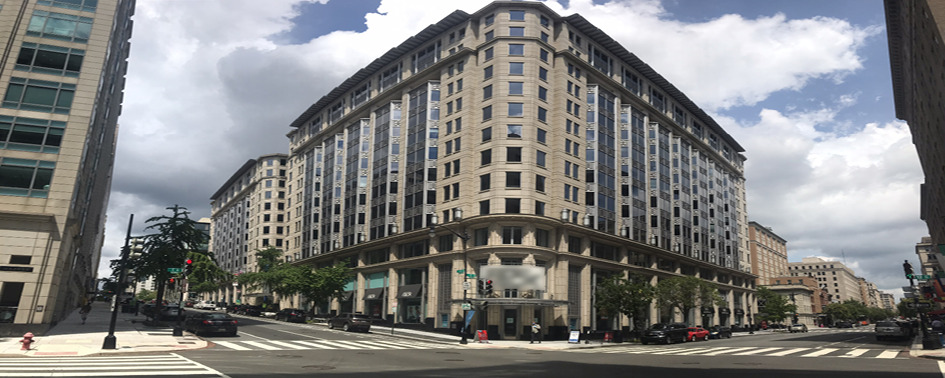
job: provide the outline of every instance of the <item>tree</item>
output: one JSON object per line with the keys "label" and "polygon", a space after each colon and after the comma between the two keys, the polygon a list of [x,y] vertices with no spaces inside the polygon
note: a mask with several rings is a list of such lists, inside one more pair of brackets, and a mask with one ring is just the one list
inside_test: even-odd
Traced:
{"label": "tree", "polygon": [[261,289],[265,293],[278,291],[282,295],[286,295],[286,290],[292,290],[280,286],[285,279],[285,275],[290,273],[292,265],[282,261],[282,257],[283,251],[274,247],[270,247],[265,249],[256,251],[256,259],[257,271],[242,273],[236,280],[248,290]]}
{"label": "tree", "polygon": [[192,261],[190,271],[187,275],[189,290],[193,292],[200,293],[214,292],[224,285],[232,282],[233,275],[217,266],[211,251],[205,254],[197,252],[189,252],[186,257]]}
{"label": "tree", "polygon": [[317,305],[323,301],[329,301],[334,298],[340,299],[346,284],[351,280],[352,274],[351,268],[340,262],[333,266],[320,268],[313,270],[306,268],[308,273],[304,274],[305,280],[298,292],[308,301],[312,304],[312,314]]}
{"label": "tree", "polygon": [[156,299],[156,293],[153,291],[146,289],[141,289],[136,295],[136,299],[146,302]]}
{"label": "tree", "polygon": [[675,276],[660,280],[656,286],[656,296],[658,304],[662,307],[674,308],[680,310],[683,314],[685,322],[690,323],[689,315],[690,311],[700,305],[723,305],[725,304],[718,292],[716,285],[693,276]]}
{"label": "tree", "polygon": [[196,226],[196,222],[188,217],[189,212],[184,208],[176,205],[168,208],[174,212],[171,216],[159,216],[150,218],[145,222],[150,224],[145,230],[156,230],[156,233],[145,235],[142,252],[137,258],[131,259],[129,265],[135,269],[137,275],[141,277],[153,276],[158,284],[156,298],[158,303],[162,303],[164,298],[165,284],[174,274],[168,272],[166,268],[175,268],[182,267],[189,252],[207,253],[205,248],[208,236]]}
{"label": "tree", "polygon": [[633,275],[628,280],[616,274],[603,280],[596,285],[595,302],[598,313],[608,316],[622,314],[633,319],[635,329],[641,329],[647,326],[641,322],[645,319],[643,312],[648,309],[655,296],[656,290],[643,276]]}
{"label": "tree", "polygon": [[789,303],[787,298],[763,286],[757,289],[756,296],[758,303],[759,313],[757,317],[758,321],[765,321],[779,323],[783,321],[788,315],[792,316],[798,310],[795,304]]}

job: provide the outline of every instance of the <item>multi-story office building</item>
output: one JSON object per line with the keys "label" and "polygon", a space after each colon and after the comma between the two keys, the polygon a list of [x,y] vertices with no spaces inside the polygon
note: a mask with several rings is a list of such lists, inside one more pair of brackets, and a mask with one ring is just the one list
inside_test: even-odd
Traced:
{"label": "multi-story office building", "polygon": [[85,296],[92,296],[104,235],[105,214],[115,150],[117,121],[120,111],[135,1],[131,0],[25,0],[2,2],[0,10],[0,38],[5,46],[0,61],[0,89],[4,94],[0,109],[0,273],[0,334],[22,334],[27,330],[41,333],[73,311]]}
{"label": "multi-story office building", "polygon": [[771,228],[765,227],[756,222],[750,221],[748,227],[749,231],[748,236],[751,269],[751,273],[758,276],[756,284],[761,285],[769,285],[773,284],[772,278],[784,276],[788,275],[788,259],[786,245],[786,240],[775,234]]}
{"label": "multi-story office building", "polygon": [[820,287],[828,289],[832,302],[839,303],[851,299],[867,304],[863,297],[860,288],[859,278],[855,276],[853,270],[845,266],[842,262],[836,261],[830,261],[815,257],[804,257],[801,262],[791,262],[788,264],[789,268],[789,275],[793,277],[812,277],[819,283]]}
{"label": "multi-story office building", "polygon": [[919,0],[911,1],[885,0],[886,26],[890,60],[896,117],[908,122],[925,178],[920,190],[921,197],[920,218],[926,222],[933,245],[945,245],[945,171],[941,167],[941,162],[945,160],[945,151],[942,147],[942,121],[945,116],[945,67],[942,63],[945,59],[945,3],[938,1]]}
{"label": "multi-story office building", "polygon": [[[687,275],[715,282],[727,304],[716,309],[709,320],[719,324],[745,324],[748,305],[753,299],[754,278],[741,263],[747,247],[742,148],[716,122],[658,73],[580,15],[561,17],[539,2],[495,2],[473,14],[457,11],[384,54],[309,107],[292,124],[288,172],[289,254],[314,267],[345,262],[357,272],[343,297],[331,310],[364,312],[389,322],[420,323],[429,328],[448,328],[462,321],[464,298],[489,305],[477,312],[472,326],[490,331],[490,337],[518,338],[533,319],[555,335],[583,327],[606,329],[629,324],[628,319],[597,316],[593,286],[607,276],[637,274],[654,284],[667,277]],[[682,319],[683,314],[653,307],[642,323]],[[480,295],[475,287],[481,278],[493,281],[494,293]]]}
{"label": "multi-story office building", "polygon": [[895,298],[893,294],[882,292],[880,292],[880,307],[887,310],[891,311],[895,311],[897,307],[896,306]]}
{"label": "multi-story office building", "polygon": [[[825,303],[821,302],[821,289],[818,282],[812,277],[779,276],[769,278],[770,282],[766,287],[774,292],[784,297],[790,304],[794,304],[798,310],[794,314],[785,319],[785,322],[793,322],[796,315],[798,323],[810,326],[814,326],[822,324],[822,309]],[[758,311],[762,312],[766,311],[762,305]]]}
{"label": "multi-story office building", "polygon": [[[211,196],[210,242],[209,250],[213,252],[217,263],[222,269],[236,275],[257,270],[255,251],[272,247],[285,250],[286,225],[287,155],[275,153],[248,160]],[[256,298],[264,294],[260,292],[244,293],[236,285],[225,289],[215,295],[213,299],[235,303],[246,298]]]}

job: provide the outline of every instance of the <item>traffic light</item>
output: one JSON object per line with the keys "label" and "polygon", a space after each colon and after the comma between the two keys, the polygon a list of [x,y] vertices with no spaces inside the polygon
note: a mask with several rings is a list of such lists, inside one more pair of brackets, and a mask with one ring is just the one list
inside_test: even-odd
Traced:
{"label": "traffic light", "polygon": [[911,279],[914,274],[913,268],[907,259],[903,264],[903,266],[906,277]]}
{"label": "traffic light", "polygon": [[493,291],[493,282],[490,278],[490,280],[486,280],[485,285],[484,291],[485,295],[492,295]]}
{"label": "traffic light", "polygon": [[190,275],[192,272],[193,264],[192,266],[193,260],[189,258],[185,260],[185,267],[184,271],[185,275]]}
{"label": "traffic light", "polygon": [[168,283],[168,289],[170,290],[174,290],[175,280],[174,278],[169,278]]}
{"label": "traffic light", "polygon": [[484,295],[485,293],[485,289],[484,280],[480,279],[479,279],[477,283],[477,293],[480,295]]}
{"label": "traffic light", "polygon": [[797,313],[795,313],[793,317],[793,323],[795,324],[799,323],[799,314]]}

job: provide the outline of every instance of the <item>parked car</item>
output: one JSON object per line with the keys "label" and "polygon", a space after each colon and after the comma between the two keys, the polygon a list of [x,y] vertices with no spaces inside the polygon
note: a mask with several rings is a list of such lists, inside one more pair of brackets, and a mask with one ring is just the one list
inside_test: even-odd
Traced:
{"label": "parked car", "polygon": [[808,327],[804,324],[792,324],[789,328],[789,333],[804,332],[804,333],[808,332]]}
{"label": "parked car", "polygon": [[705,341],[709,340],[709,336],[710,332],[704,328],[696,326],[697,327],[688,327],[687,341],[705,340]]}
{"label": "parked car", "polygon": [[645,345],[651,343],[661,343],[670,344],[676,342],[685,342],[688,337],[688,326],[683,323],[655,323],[645,331],[641,339],[641,343]]}
{"label": "parked car", "polygon": [[732,338],[732,328],[727,326],[721,326],[718,325],[710,327],[708,330],[709,332],[709,338],[713,339]]}
{"label": "parked car", "polygon": [[893,321],[881,321],[876,323],[874,331],[877,340],[898,339],[905,339],[911,337],[911,329],[906,327],[904,324]]}
{"label": "parked car", "polygon": [[306,320],[306,315],[304,311],[300,309],[286,308],[288,309],[283,309],[276,313],[275,318],[277,320],[284,320],[290,322],[295,322],[304,323]]}
{"label": "parked car", "polygon": [[358,330],[369,333],[371,324],[371,319],[368,315],[349,313],[343,313],[329,319],[328,324],[328,328],[333,329],[340,326],[345,332]]}
{"label": "parked car", "polygon": [[198,303],[194,304],[194,308],[197,309],[210,310],[214,310],[216,309],[216,305],[215,301],[210,300],[207,300],[203,301],[199,301]]}
{"label": "parked car", "polygon": [[239,313],[244,315],[255,316],[260,316],[262,311],[262,310],[261,306],[247,305],[240,309]]}
{"label": "parked car", "polygon": [[192,332],[196,335],[210,333],[224,333],[230,336],[236,336],[238,329],[237,320],[233,318],[228,314],[216,312],[198,313],[188,317],[187,318],[184,325],[185,330]]}
{"label": "parked car", "polygon": [[176,320],[180,317],[183,317],[185,312],[178,304],[174,303],[165,305],[161,310],[159,316],[159,320]]}

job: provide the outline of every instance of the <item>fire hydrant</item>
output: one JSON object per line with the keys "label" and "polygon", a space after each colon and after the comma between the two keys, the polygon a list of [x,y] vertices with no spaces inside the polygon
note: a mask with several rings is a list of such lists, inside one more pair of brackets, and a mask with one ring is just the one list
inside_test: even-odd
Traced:
{"label": "fire hydrant", "polygon": [[31,332],[27,332],[23,337],[23,339],[19,341],[22,345],[21,350],[30,350],[30,345],[34,342],[33,338],[34,336]]}

